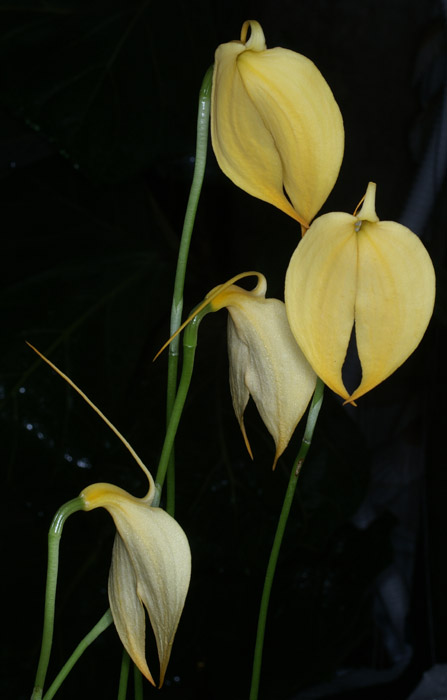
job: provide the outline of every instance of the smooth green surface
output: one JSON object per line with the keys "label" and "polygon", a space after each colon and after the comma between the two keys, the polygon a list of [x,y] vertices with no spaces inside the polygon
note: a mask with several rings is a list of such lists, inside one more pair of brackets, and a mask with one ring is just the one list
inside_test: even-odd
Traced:
{"label": "smooth green surface", "polygon": [[[182,324],[183,296],[189,250],[197,209],[202,188],[206,162],[208,139],[210,106],[213,65],[206,72],[200,89],[197,122],[197,134],[194,172],[184,220],[177,262],[170,321],[170,334],[173,335]],[[167,386],[167,425],[169,425],[177,391],[177,381],[180,337],[175,337],[169,347]],[[168,467],[167,482],[167,500],[166,509],[169,514],[174,516],[175,508],[175,464],[174,449],[172,445]]]}
{"label": "smooth green surface", "polygon": [[168,468],[176,434],[182,414],[190,385],[193,371],[195,354],[197,343],[197,335],[200,322],[205,315],[210,312],[209,305],[203,309],[195,316],[184,330],[183,347],[183,356],[182,371],[180,380],[174,403],[172,409],[159,463],[155,480],[158,489],[162,489],[166,475],[169,474]]}
{"label": "smooth green surface", "polygon": [[103,632],[113,623],[112,615],[110,609],[108,609],[98,622],[80,642],[53,682],[44,696],[42,700],[51,700],[54,696],[71,670],[84,652],[97,638]]}
{"label": "smooth green surface", "polygon": [[134,696],[135,700],[143,700],[143,677],[139,669],[134,665]]}
{"label": "smooth green surface", "polygon": [[126,700],[128,681],[130,665],[130,657],[126,650],[123,647],[122,655],[122,659],[120,673],[120,677],[118,693],[117,700]]}
{"label": "smooth green surface", "polygon": [[78,497],[61,506],[54,517],[48,533],[48,558],[44,616],[41,650],[35,681],[32,700],[41,700],[50,657],[53,638],[56,594],[59,560],[59,551],[60,541],[64,525],[69,515],[84,508],[84,502],[82,498]]}

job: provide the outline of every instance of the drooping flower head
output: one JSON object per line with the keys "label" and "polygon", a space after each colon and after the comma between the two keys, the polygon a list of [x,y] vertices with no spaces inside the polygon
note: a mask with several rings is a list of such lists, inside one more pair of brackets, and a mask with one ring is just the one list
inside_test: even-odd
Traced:
{"label": "drooping flower head", "polygon": [[216,311],[223,308],[228,309],[228,344],[230,375],[230,387],[234,409],[251,457],[251,451],[244,425],[243,415],[250,396],[254,400],[263,421],[275,441],[276,449],[273,467],[287,446],[298,423],[305,411],[315,390],[316,376],[294,339],[287,320],[285,306],[281,300],[265,297],[267,286],[265,277],[258,273],[258,285],[250,292],[236,285],[224,284],[212,291],[211,310]]}
{"label": "drooping flower head", "polygon": [[[314,221],[292,256],[286,275],[285,300],[289,324],[299,346],[317,374],[332,390],[348,401],[353,402],[388,377],[404,362],[420,343],[432,314],[435,295],[435,276],[431,259],[419,238],[406,227],[392,221],[379,221],[375,211],[375,183],[370,183],[362,206],[357,215],[336,212],[323,215]],[[342,369],[353,329],[362,370],[361,384],[351,393],[347,391],[342,378]]]}
{"label": "drooping flower head", "polygon": [[154,680],[146,661],[145,640],[145,609],[148,614],[156,642],[160,665],[159,688],[162,685],[169,660],[175,635],[188,591],[191,572],[191,554],[187,538],[179,524],[165,511],[153,505],[156,494],[156,488],[151,474],[129,443],[117,429],[73,381],[35,348],[29,344],[31,348],[81,396],[120,439],[147,477],[149,485],[147,495],[139,499],[113,484],[97,483],[86,487],[80,494],[86,512],[101,507],[106,509],[113,518],[117,530],[113,548],[108,590],[111,611],[114,623],[124,648],[144,676],[155,686]]}
{"label": "drooping flower head", "polygon": [[145,642],[145,610],[147,611],[156,641],[160,665],[159,687],[162,685],[169,660],[175,635],[183,608],[190,581],[191,557],[188,541],[184,532],[176,520],[159,507],[151,507],[156,490],[149,474],[150,486],[148,494],[143,498],[134,497],[122,489],[111,484],[98,483],[85,488],[81,493],[87,511],[100,507],[105,508],[112,516],[117,529],[113,548],[108,589],[110,606],[115,626],[125,649],[144,676],[155,686],[155,683],[146,661]]}
{"label": "drooping flower head", "polygon": [[[244,424],[244,412],[251,395],[265,425],[275,441],[276,448],[273,467],[287,446],[298,423],[305,411],[315,390],[316,376],[297,344],[288,324],[284,302],[277,299],[265,297],[267,286],[265,277],[260,272],[246,272],[238,275],[211,290],[176,332],[158,352],[156,358],[167,346],[194,318],[226,308],[229,312],[228,323],[228,342],[230,389],[234,408],[249,454],[253,457]],[[238,280],[251,276],[258,277],[258,283],[252,291],[246,290],[235,284]]]}
{"label": "drooping flower head", "polygon": [[327,83],[312,61],[301,55],[283,48],[267,49],[262,28],[256,20],[250,20],[243,23],[240,41],[234,41],[220,45],[216,51],[213,78],[211,114],[211,131],[213,148],[219,165],[225,174],[238,186],[250,194],[274,205],[307,227],[327,198],[336,181],[343,156],[344,144],[343,122],[339,108]]}

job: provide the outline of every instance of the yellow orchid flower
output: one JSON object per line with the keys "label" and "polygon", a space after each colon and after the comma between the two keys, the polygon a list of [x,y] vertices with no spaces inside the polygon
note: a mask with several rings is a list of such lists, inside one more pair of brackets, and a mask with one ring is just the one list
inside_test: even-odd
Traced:
{"label": "yellow orchid flower", "polygon": [[159,688],[163,683],[174,639],[188,590],[191,572],[191,555],[187,537],[178,523],[161,508],[153,506],[156,488],[150,472],[128,442],[117,429],[73,381],[29,343],[27,344],[84,399],[119,438],[148,478],[149,488],[145,497],[137,498],[117,486],[106,483],[96,483],[85,488],[80,495],[86,511],[101,507],[105,508],[113,518],[117,529],[113,548],[108,590],[111,612],[116,629],[123,645],[135,664],[146,678],[155,685],[145,657],[145,610],[146,608],[156,641],[160,665]]}
{"label": "yellow orchid flower", "polygon": [[[431,259],[419,238],[406,227],[391,221],[379,221],[375,211],[375,183],[369,183],[362,207],[355,216],[338,212],[323,215],[314,221],[292,256],[286,275],[285,302],[289,324],[299,346],[317,374],[331,389],[347,401],[352,402],[376,386],[390,375],[408,358],[422,339],[432,314],[435,295],[435,276]],[[343,383],[342,369],[353,328],[362,370],[361,384],[350,394]]]}
{"label": "yellow orchid flower", "polygon": [[156,641],[160,665],[159,688],[163,683],[175,635],[189,586],[191,567],[191,556],[188,541],[181,527],[170,515],[160,508],[151,506],[155,493],[153,481],[147,471],[151,486],[146,497],[138,498],[111,484],[99,483],[87,487],[80,494],[85,503],[85,511],[100,507],[105,508],[113,518],[117,529],[113,549],[108,588],[110,606],[115,626],[124,647],[143,675],[155,686],[154,681],[145,658],[145,608],[147,611]]}
{"label": "yellow orchid flower", "polygon": [[[228,345],[230,372],[230,387],[234,409],[242,431],[247,448],[252,458],[252,453],[245,429],[243,417],[246,406],[251,394],[265,425],[275,441],[276,449],[273,467],[287,446],[298,423],[305,411],[315,389],[316,375],[304,357],[292,334],[287,320],[285,306],[282,301],[265,297],[267,286],[265,276],[255,272],[259,282],[252,291],[248,291],[230,282],[215,288],[207,297],[212,311],[217,311],[225,307],[229,311],[228,328]],[[246,273],[236,278],[244,277]]]}
{"label": "yellow orchid flower", "polygon": [[[328,84],[312,61],[301,55],[283,48],[267,49],[262,28],[256,20],[249,20],[242,25],[241,41],[234,41],[220,45],[216,51],[213,78],[211,110],[211,132],[213,148],[220,168],[238,186],[250,194],[274,205],[307,227],[327,198],[336,181],[343,156],[344,136],[342,116]],[[248,29],[252,32],[247,40]]]}
{"label": "yellow orchid flower", "polygon": [[[243,417],[250,395],[254,400],[263,421],[275,441],[276,450],[273,466],[274,470],[279,457],[285,450],[300,419],[308,406],[316,385],[316,375],[295,341],[288,324],[284,302],[273,298],[265,298],[267,283],[265,278],[260,272],[246,272],[237,275],[209,292],[204,299],[158,352],[154,359],[158,357],[169,344],[200,312],[217,311],[226,307],[229,313],[228,326],[228,347],[230,371],[230,389],[234,408],[249,455],[254,459],[245,429]],[[250,276],[258,277],[258,283],[252,291],[245,290],[233,283]]]}

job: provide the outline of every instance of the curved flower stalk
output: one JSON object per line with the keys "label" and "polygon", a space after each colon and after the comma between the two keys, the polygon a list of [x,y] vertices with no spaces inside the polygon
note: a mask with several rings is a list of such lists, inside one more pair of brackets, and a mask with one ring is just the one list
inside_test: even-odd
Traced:
{"label": "curved flower stalk", "polygon": [[124,647],[143,675],[155,686],[155,682],[145,659],[145,608],[148,614],[156,641],[160,665],[159,688],[163,682],[173,643],[189,586],[191,571],[191,554],[187,538],[179,524],[167,512],[154,505],[157,492],[152,476],[142,461],[124,437],[73,381],[29,343],[32,349],[69,384],[87,402],[123,443],[148,478],[149,488],[145,497],[137,498],[117,486],[106,483],[96,483],[85,488],[80,495],[86,512],[103,506],[113,518],[117,529],[113,550],[111,567],[109,575],[109,600],[114,623]]}
{"label": "curved flower stalk", "polygon": [[[344,135],[342,116],[328,84],[312,61],[301,55],[283,48],[267,49],[262,28],[256,20],[250,20],[243,23],[240,41],[234,41],[220,45],[216,51],[213,79],[211,111],[211,131],[213,148],[220,168],[238,186],[250,194],[274,205],[299,222],[306,228],[324,203],[336,181],[343,157]],[[249,28],[252,33],[247,40]]]}
{"label": "curved flower stalk", "polygon": [[[435,295],[435,276],[431,259],[419,238],[406,227],[391,221],[379,221],[375,211],[375,183],[369,183],[363,204],[356,216],[338,212],[324,215],[314,221],[292,256],[287,272],[285,286],[285,300],[289,324],[299,346],[317,374],[329,387],[348,402],[353,402],[387,378],[408,358],[422,339],[432,314]],[[343,384],[342,369],[353,327],[362,371],[361,384],[350,394]]]}

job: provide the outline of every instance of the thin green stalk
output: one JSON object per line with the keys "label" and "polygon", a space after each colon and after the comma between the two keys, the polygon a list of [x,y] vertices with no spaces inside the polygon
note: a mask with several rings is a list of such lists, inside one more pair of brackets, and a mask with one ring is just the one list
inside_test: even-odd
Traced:
{"label": "thin green stalk", "polygon": [[[197,136],[194,173],[185,215],[178,256],[172,303],[170,323],[170,334],[173,335],[181,325],[183,306],[183,293],[189,249],[200,195],[204,176],[207,153],[210,103],[213,66],[211,66],[205,74],[200,90],[197,123]],[[179,338],[175,338],[170,345],[169,350],[167,386],[167,425],[169,423],[174,405],[177,389],[177,380],[179,353]],[[167,488],[167,512],[174,516],[175,502],[175,484],[174,455],[173,450],[169,466]]]}
{"label": "thin green stalk", "polygon": [[143,678],[141,673],[137,666],[134,663],[134,694],[135,700],[143,700]]}
{"label": "thin green stalk", "polygon": [[161,490],[165,479],[174,443],[177,430],[186,399],[190,384],[193,370],[198,330],[200,322],[205,315],[210,311],[209,307],[205,307],[194,317],[185,329],[183,341],[183,355],[182,372],[179,384],[166,433],[155,480],[158,489]]}
{"label": "thin green stalk", "polygon": [[130,657],[126,650],[123,648],[121,665],[119,686],[117,700],[126,700],[129,673],[130,663]]}
{"label": "thin green stalk", "polygon": [[310,447],[315,426],[323,399],[324,383],[318,378],[316,387],[309,411],[305,431],[299,452],[293,464],[271,551],[266,573],[259,611],[250,693],[249,700],[257,700],[258,696],[262,661],[262,657],[266,623],[270,596],[279,554],[299,475],[306,456]]}
{"label": "thin green stalk", "polygon": [[83,499],[79,497],[61,506],[52,520],[48,536],[48,557],[44,620],[41,651],[31,700],[41,700],[51,651],[53,636],[56,593],[58,569],[60,540],[64,524],[68,516],[75,512],[83,509],[84,505]]}
{"label": "thin green stalk", "polygon": [[109,608],[106,612],[96,624],[81,641],[62,668],[48,690],[44,695],[43,700],[51,700],[54,696],[73,667],[87,648],[96,640],[96,638],[112,624],[113,620],[110,609]]}

